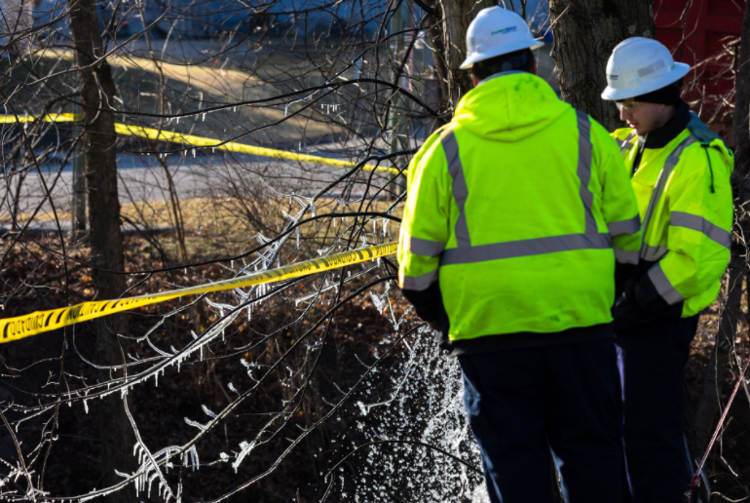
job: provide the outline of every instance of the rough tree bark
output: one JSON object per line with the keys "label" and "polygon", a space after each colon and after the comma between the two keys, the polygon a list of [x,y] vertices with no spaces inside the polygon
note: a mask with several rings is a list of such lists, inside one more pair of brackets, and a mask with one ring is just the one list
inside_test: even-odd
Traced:
{"label": "rough tree bark", "polygon": [[614,130],[620,123],[616,107],[600,98],[601,93],[606,86],[606,65],[613,48],[624,39],[634,36],[652,38],[655,30],[651,0],[550,0],[549,4],[554,42],[553,56],[558,67],[558,80],[563,100],[589,114],[610,131]]}
{"label": "rough tree bark", "polygon": [[470,23],[481,9],[497,5],[497,1],[489,0],[429,0],[425,2],[435,12],[426,19],[428,26],[433,26],[428,32],[430,38],[436,66],[436,71],[440,86],[441,103],[440,110],[446,114],[446,121],[450,119],[453,110],[461,97],[473,87],[468,71],[458,69],[466,55],[466,32]]}
{"label": "rough tree bark", "polygon": [[[115,146],[113,98],[115,88],[109,63],[101,57],[104,51],[98,25],[95,0],[69,0],[71,29],[79,68],[84,134],[84,166],[88,187],[90,238],[92,261],[97,267],[93,273],[98,299],[118,298],[126,289],[125,276],[106,271],[124,271],[124,259],[120,224]],[[103,483],[107,486],[123,481],[114,471],[134,472],[135,461],[132,455],[135,440],[119,394],[102,399],[100,408],[101,426]],[[99,363],[111,365],[123,362],[118,334],[124,334],[127,328],[125,315],[116,315],[96,323],[97,339],[97,355]],[[129,502],[137,500],[131,485],[129,490],[119,491],[108,497],[109,502]],[[118,374],[104,371],[99,375],[100,380],[110,379]]]}
{"label": "rough tree bark", "polygon": [[702,449],[706,447],[712,433],[715,420],[720,407],[720,393],[729,360],[729,355],[741,312],[740,308],[742,293],[742,282],[745,264],[743,259],[736,253],[738,246],[733,245],[733,257],[729,269],[729,278],[727,286],[727,301],[721,316],[721,320],[713,352],[705,373],[702,392],[695,413],[695,430]]}
{"label": "rough tree bark", "polygon": [[[732,339],[736,333],[737,323],[742,315],[740,308],[742,276],[747,268],[745,256],[747,243],[733,242],[730,273],[728,303],[722,315],[721,324],[714,351],[704,377],[703,389],[696,410],[696,432],[704,449],[710,439],[720,408],[720,394],[732,346]],[[734,141],[736,146],[733,182],[737,223],[741,226],[745,239],[750,235],[750,217],[747,213],[747,204],[750,200],[750,128],[749,124],[750,112],[750,5],[746,2],[742,26],[739,57],[736,64],[734,128]]]}

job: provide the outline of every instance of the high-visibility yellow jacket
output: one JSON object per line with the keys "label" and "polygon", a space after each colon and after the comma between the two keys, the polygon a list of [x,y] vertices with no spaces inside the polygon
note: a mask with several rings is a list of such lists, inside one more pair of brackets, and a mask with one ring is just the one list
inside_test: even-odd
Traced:
{"label": "high-visibility yellow jacket", "polygon": [[[612,134],[620,144],[622,155],[636,195],[644,233],[641,254],[641,267],[647,267],[647,273],[639,281],[635,296],[641,308],[653,312],[659,310],[659,305],[671,306],[683,317],[695,315],[715,300],[720,288],[720,280],[730,259],[731,232],[733,217],[733,206],[730,176],[733,170],[733,156],[719,136],[709,131],[696,115],[690,111],[691,116],[687,126],[662,148],[641,148],[643,140],[630,128],[618,129]],[[637,170],[633,176],[634,162],[642,149]]]}
{"label": "high-visibility yellow jacket", "polygon": [[466,340],[491,335],[525,332],[549,333],[610,322],[614,293],[615,255],[623,263],[637,263],[640,244],[640,229],[636,201],[615,142],[598,123],[559,100],[549,85],[535,74],[508,72],[485,81],[465,95],[459,103],[453,121],[427,140],[409,165],[408,194],[403,217],[398,255],[400,287],[407,290],[427,290],[437,280],[450,324],[449,340]]}

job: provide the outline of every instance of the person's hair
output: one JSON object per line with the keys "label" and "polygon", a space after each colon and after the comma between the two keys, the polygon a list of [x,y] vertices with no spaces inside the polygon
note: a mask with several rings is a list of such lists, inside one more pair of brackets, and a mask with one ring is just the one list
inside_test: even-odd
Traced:
{"label": "person's hair", "polygon": [[522,50],[502,55],[474,63],[471,68],[471,72],[477,79],[482,80],[494,74],[501,72],[514,70],[530,72],[533,68],[534,60],[533,52],[529,49]]}
{"label": "person's hair", "polygon": [[635,101],[669,105],[671,106],[675,106],[679,104],[681,100],[681,89],[685,79],[679,79],[678,81],[646,94],[634,97]]}

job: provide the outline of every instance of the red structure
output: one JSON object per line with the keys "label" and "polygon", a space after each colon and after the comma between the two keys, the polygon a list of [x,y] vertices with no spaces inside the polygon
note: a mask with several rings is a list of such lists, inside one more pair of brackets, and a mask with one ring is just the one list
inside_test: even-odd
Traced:
{"label": "red structure", "polygon": [[656,29],[656,38],[671,50],[676,60],[690,64],[693,69],[685,78],[687,92],[685,98],[706,122],[712,122],[712,129],[726,131],[731,124],[732,105],[734,98],[734,66],[738,49],[744,5],[746,0],[653,0],[653,7]]}

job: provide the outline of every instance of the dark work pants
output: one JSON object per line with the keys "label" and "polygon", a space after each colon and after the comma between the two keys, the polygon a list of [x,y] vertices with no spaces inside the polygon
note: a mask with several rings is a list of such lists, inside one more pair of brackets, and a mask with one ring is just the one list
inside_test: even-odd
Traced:
{"label": "dark work pants", "polygon": [[621,433],[621,412],[615,347],[611,339],[589,342],[527,349],[509,350],[487,354],[459,356],[464,382],[464,402],[470,424],[480,447],[489,496],[492,503],[552,503],[552,464],[553,458],[562,476],[563,488],[568,503],[619,503],[621,495],[622,452]]}
{"label": "dark work pants", "polygon": [[[689,475],[683,429],[683,405],[684,373],[689,354],[689,346],[697,328],[698,316],[688,318],[665,318],[654,320],[643,326],[619,331],[617,340],[619,364],[623,388],[624,410],[624,438],[628,483],[633,503],[682,503],[684,493],[689,483]],[[628,501],[626,493],[622,501]]]}

